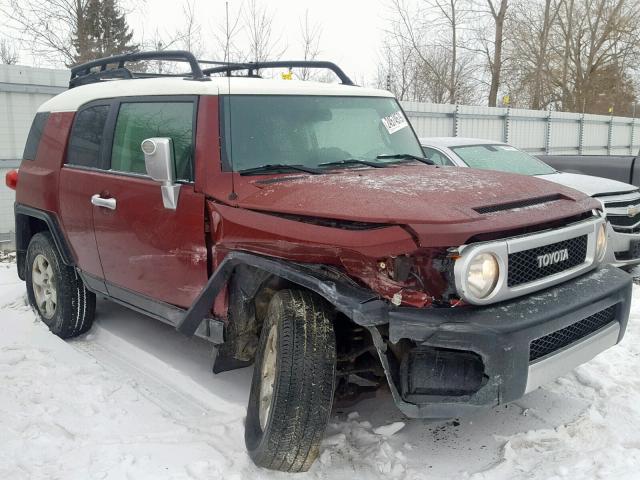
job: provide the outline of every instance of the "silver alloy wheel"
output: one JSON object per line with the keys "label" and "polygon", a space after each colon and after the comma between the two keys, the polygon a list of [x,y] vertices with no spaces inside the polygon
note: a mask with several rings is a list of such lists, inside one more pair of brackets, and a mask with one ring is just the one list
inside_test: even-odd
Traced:
{"label": "silver alloy wheel", "polygon": [[51,319],[55,313],[57,304],[57,292],[55,278],[50,262],[44,255],[38,254],[33,261],[32,270],[32,283],[35,300],[41,315],[47,319]]}
{"label": "silver alloy wheel", "polygon": [[272,325],[269,331],[263,355],[263,359],[261,367],[261,376],[259,402],[259,417],[261,429],[265,430],[271,409],[276,375],[277,357],[277,330],[276,325]]}

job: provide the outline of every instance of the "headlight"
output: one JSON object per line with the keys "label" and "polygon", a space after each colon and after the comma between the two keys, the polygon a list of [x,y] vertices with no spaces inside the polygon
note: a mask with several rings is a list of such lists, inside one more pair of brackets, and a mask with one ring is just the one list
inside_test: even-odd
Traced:
{"label": "headlight", "polygon": [[604,259],[607,247],[607,223],[605,222],[598,227],[596,242],[596,259],[599,263]]}
{"label": "headlight", "polygon": [[469,291],[472,295],[479,299],[485,298],[495,289],[499,276],[499,265],[495,256],[490,253],[480,253],[469,262],[466,275],[466,284]]}

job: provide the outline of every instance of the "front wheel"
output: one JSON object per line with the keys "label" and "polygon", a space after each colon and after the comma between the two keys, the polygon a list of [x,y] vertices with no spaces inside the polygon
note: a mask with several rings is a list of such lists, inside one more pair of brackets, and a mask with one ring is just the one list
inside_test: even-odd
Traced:
{"label": "front wheel", "polygon": [[276,293],[271,300],[263,326],[258,346],[245,428],[245,441],[249,454],[256,465],[270,469],[291,472],[307,471],[319,454],[319,448],[331,411],[335,383],[336,351],[331,309],[325,301],[308,292],[299,290],[283,290]]}

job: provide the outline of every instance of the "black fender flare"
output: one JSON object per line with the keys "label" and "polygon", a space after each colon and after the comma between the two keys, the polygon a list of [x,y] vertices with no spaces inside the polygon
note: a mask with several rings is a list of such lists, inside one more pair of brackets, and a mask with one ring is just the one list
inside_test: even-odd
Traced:
{"label": "black fender flare", "polygon": [[244,264],[270,273],[318,294],[357,324],[365,326],[374,326],[388,323],[388,304],[372,291],[323,272],[317,265],[302,264],[242,251],[233,251],[228,254],[213,273],[205,286],[176,328],[180,332],[188,336],[193,336],[201,322],[209,316],[214,300],[225,285],[238,265]]}
{"label": "black fender flare", "polygon": [[56,247],[60,254],[64,264],[68,266],[75,266],[76,262],[71,249],[68,244],[56,214],[24,205],[16,202],[14,205],[15,225],[15,238],[19,276],[23,280],[24,272],[24,264],[27,250],[30,240],[34,233],[31,229],[29,221],[30,218],[35,218],[44,222],[52,236]]}

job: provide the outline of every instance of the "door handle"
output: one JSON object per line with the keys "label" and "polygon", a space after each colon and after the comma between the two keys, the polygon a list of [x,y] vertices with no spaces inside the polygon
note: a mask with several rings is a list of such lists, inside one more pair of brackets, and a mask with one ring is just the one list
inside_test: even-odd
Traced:
{"label": "door handle", "polygon": [[115,211],[116,207],[116,198],[110,198],[106,199],[101,197],[99,194],[96,194],[91,197],[91,203],[96,206],[110,209]]}

